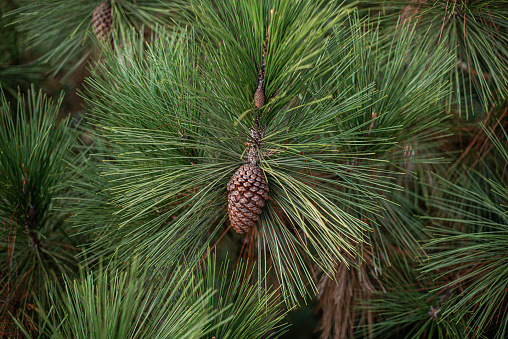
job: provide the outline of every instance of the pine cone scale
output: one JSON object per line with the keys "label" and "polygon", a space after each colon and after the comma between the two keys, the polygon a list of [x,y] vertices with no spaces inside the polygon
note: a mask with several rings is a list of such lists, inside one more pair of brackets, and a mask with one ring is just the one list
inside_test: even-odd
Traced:
{"label": "pine cone scale", "polygon": [[258,222],[263,208],[268,197],[269,188],[262,170],[258,166],[250,164],[245,164],[238,169],[227,184],[227,188],[229,192],[228,199],[228,212],[232,227],[239,233],[245,233],[250,231]]}

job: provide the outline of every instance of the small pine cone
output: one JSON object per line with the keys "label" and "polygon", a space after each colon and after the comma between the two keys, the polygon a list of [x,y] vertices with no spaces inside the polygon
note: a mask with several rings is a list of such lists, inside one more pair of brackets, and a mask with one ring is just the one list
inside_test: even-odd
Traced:
{"label": "small pine cone", "polygon": [[259,88],[258,88],[254,94],[254,101],[255,105],[257,108],[261,108],[264,104],[265,100],[265,95],[263,89]]}
{"label": "small pine cone", "polygon": [[264,175],[262,171],[258,166],[250,164],[244,164],[236,171],[227,185],[227,190],[229,191],[228,200],[228,212],[232,227],[239,233],[245,233],[250,231],[256,224],[259,219],[268,196],[269,189]]}
{"label": "small pine cone", "polygon": [[94,11],[92,17],[92,25],[94,33],[98,40],[103,40],[108,37],[110,32],[112,21],[111,7],[109,1],[103,1]]}

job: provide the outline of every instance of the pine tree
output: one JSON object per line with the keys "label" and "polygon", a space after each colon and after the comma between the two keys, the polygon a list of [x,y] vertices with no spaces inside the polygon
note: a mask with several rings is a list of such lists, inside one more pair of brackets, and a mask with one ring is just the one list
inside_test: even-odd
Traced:
{"label": "pine tree", "polygon": [[508,63],[507,0],[438,0],[337,2],[330,0],[228,0],[151,1],[145,0],[77,1],[73,9],[66,1],[19,1],[17,9],[4,16],[24,38],[23,45],[39,57],[33,67],[48,63],[53,75],[67,76],[88,59],[90,73],[82,93],[88,114],[78,125],[55,119],[60,106],[31,90],[27,104],[20,98],[15,116],[3,97],[0,131],[0,197],[2,294],[0,334],[14,337],[67,338],[82,337],[283,338],[292,313],[313,302],[320,318],[317,337],[331,338],[504,338],[508,324],[505,268],[507,188],[506,184]]}

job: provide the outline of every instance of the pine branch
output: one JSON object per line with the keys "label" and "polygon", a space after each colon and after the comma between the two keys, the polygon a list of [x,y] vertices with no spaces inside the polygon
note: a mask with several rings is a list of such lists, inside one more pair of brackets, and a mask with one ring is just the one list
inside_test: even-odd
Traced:
{"label": "pine branch", "polygon": [[[457,63],[446,77],[453,85],[454,91],[447,99],[448,110],[458,111],[460,115],[465,114],[466,118],[473,114],[488,112],[491,107],[498,105],[506,99],[508,72],[508,64],[505,57],[508,38],[505,9],[508,4],[505,0],[473,1],[455,1],[433,0],[431,1],[415,1],[408,5],[395,1],[384,1],[388,9],[396,10],[396,14],[385,18],[393,22],[398,20],[398,15],[402,13],[402,20],[417,22],[417,30],[423,34],[433,37],[433,44],[436,48],[441,45],[457,55]],[[481,108],[475,108],[478,102]]]}
{"label": "pine branch", "polygon": [[74,175],[65,162],[75,163],[79,160],[73,158],[69,149],[75,144],[75,137],[68,126],[69,120],[63,120],[58,126],[56,121],[61,103],[62,97],[55,103],[40,92],[36,93],[33,88],[26,97],[18,94],[16,115],[12,116],[9,104],[1,91],[0,101],[0,222],[4,225],[0,230],[0,292],[4,301],[0,307],[1,326],[0,331],[8,333],[8,329],[4,328],[6,319],[10,320],[9,312],[17,319],[25,323],[27,319],[24,313],[33,311],[32,293],[39,293],[49,281],[55,280],[63,273],[72,274],[77,263],[74,256],[77,252],[76,241],[69,237],[73,232],[71,224],[67,221],[69,212],[64,209],[68,204],[64,199],[74,199],[74,194],[66,185]]}
{"label": "pine branch", "polygon": [[[18,30],[23,33],[24,39],[22,43],[39,56],[38,61],[51,67],[51,77],[55,77],[59,72],[64,72],[63,82],[85,61],[94,53],[97,53],[97,46],[106,45],[102,47],[110,48],[112,36],[111,32],[117,32],[135,30],[142,33],[145,27],[152,29],[157,26],[171,26],[173,22],[171,16],[178,16],[172,3],[165,3],[155,0],[139,0],[134,2],[130,0],[102,1],[96,0],[92,1],[84,0],[75,1],[70,10],[68,1],[63,0],[51,1],[41,1],[36,1],[23,2],[23,6],[7,14],[11,16],[17,15],[14,21]],[[108,9],[110,18],[108,22],[99,22],[98,16],[103,19],[96,10],[100,7],[104,7],[101,11]]]}
{"label": "pine branch", "polygon": [[[231,275],[227,274],[227,262],[217,267],[215,255],[194,270],[189,268],[164,266],[156,270],[143,268],[135,258],[129,262],[123,270],[110,270],[101,263],[95,271],[81,269],[80,279],[72,281],[67,276],[62,285],[53,284],[48,287],[48,297],[51,307],[41,303],[37,304],[39,316],[44,320],[38,338],[97,338],[107,336],[122,338],[154,338],[158,337],[173,338],[268,338],[277,338],[284,332],[284,326],[278,325],[284,315],[273,295],[248,284],[249,273],[240,266]],[[28,332],[25,327],[19,324],[26,334]],[[217,284],[217,272],[221,280]],[[118,264],[110,263],[118,268]],[[192,261],[191,268],[196,264]]]}
{"label": "pine branch", "polygon": [[464,172],[457,170],[453,182],[439,177],[438,195],[433,199],[433,206],[437,212],[432,219],[434,223],[432,230],[437,236],[427,244],[431,253],[425,267],[425,272],[438,271],[443,275],[450,276],[453,280],[440,288],[454,288],[457,292],[450,301],[450,306],[442,315],[451,319],[466,319],[472,333],[488,333],[489,327],[495,322],[497,326],[491,331],[494,338],[504,338],[508,323],[506,312],[506,295],[505,286],[507,282],[505,256],[507,236],[507,223],[506,210],[508,194],[503,166],[499,166],[500,160],[504,164],[508,163],[506,148],[508,137],[502,128],[503,141],[486,129],[484,130],[496,148],[494,160],[495,166],[491,166],[489,158],[485,158],[484,163],[476,170],[464,168]]}
{"label": "pine branch", "polygon": [[[411,31],[404,31],[402,42],[389,41],[371,48],[381,54],[378,66],[386,76],[379,84],[383,94],[375,99],[372,82],[376,80],[352,54],[355,47],[363,52],[373,36],[361,33],[359,21],[353,21],[346,31],[347,11],[330,4],[303,6],[281,2],[270,6],[252,2],[219,3],[217,11],[210,2],[191,2],[188,20],[194,24],[196,34],[182,31],[179,36],[165,37],[163,32],[152,46],[140,46],[135,38],[105,55],[108,67],[100,66],[89,81],[88,101],[94,107],[100,135],[115,148],[104,154],[103,176],[109,181],[110,203],[116,207],[114,219],[119,221],[120,230],[112,228],[107,238],[98,242],[108,248],[117,248],[121,257],[136,253],[152,264],[176,261],[181,254],[198,255],[227,226],[226,185],[249,153],[265,174],[271,195],[258,224],[259,230],[249,235],[249,257],[258,256],[263,269],[273,265],[275,277],[285,298],[290,303],[316,289],[310,273],[312,260],[330,275],[347,253],[358,256],[357,245],[367,241],[371,229],[364,219],[365,213],[380,214],[383,195],[400,188],[392,181],[399,169],[388,167],[386,154],[410,136],[423,142],[435,125],[440,106],[433,107],[446,93],[447,87],[439,80],[454,59],[441,50],[435,60],[428,61],[425,54],[407,64],[403,62],[408,49],[416,48]],[[263,84],[267,96],[273,98],[258,109],[252,101],[265,64]],[[414,78],[426,79],[415,87]],[[298,22],[310,22],[305,26],[294,26]],[[419,48],[427,52],[428,44]]]}
{"label": "pine branch", "polygon": [[[430,276],[425,279],[419,279],[414,264],[402,255],[393,260],[393,266],[386,269],[384,273],[379,279],[382,288],[377,291],[371,298],[363,301],[363,308],[377,314],[376,322],[370,327],[375,338],[391,338],[395,337],[406,338],[443,338],[447,337],[460,338],[467,338],[468,324],[463,320],[452,321],[444,317],[443,314],[449,306],[447,302],[450,295],[444,291],[440,294],[431,290],[439,284],[435,275]],[[358,331],[360,336],[363,328],[359,327]],[[369,330],[369,326],[364,329]]]}

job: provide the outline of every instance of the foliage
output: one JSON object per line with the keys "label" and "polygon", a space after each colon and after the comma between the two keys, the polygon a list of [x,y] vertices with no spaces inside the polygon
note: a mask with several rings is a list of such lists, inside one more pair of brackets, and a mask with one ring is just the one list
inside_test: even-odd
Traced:
{"label": "foliage", "polygon": [[[451,320],[467,319],[469,326],[474,333],[484,333],[491,330],[489,337],[504,338],[508,329],[508,313],[506,309],[506,287],[508,283],[506,256],[506,246],[508,242],[507,198],[508,192],[505,169],[508,162],[507,144],[508,136],[501,125],[501,140],[492,131],[484,127],[484,131],[495,148],[489,158],[485,157],[479,168],[475,170],[467,168],[458,169],[454,181],[437,178],[440,182],[439,193],[433,198],[433,204],[439,213],[433,219],[435,224],[432,229],[436,236],[428,245],[432,250],[425,267],[425,271],[438,271],[445,275],[453,277],[451,281],[438,288],[453,290],[453,294],[448,302],[449,306],[443,316]],[[488,329],[493,321],[499,325],[497,330]]]}
{"label": "foliage", "polygon": [[432,39],[425,35],[418,35],[414,25],[410,24],[402,24],[394,28],[394,34],[385,36],[379,26],[380,20],[363,20],[360,25],[351,25],[352,34],[359,37],[353,45],[353,56],[350,67],[355,70],[352,87],[348,82],[337,83],[337,87],[346,89],[351,95],[366,84],[375,83],[377,89],[363,107],[358,108],[358,114],[342,121],[342,129],[358,130],[354,137],[356,142],[350,143],[352,151],[371,152],[376,159],[383,160],[384,170],[396,169],[401,172],[391,178],[397,185],[398,189],[392,192],[383,189],[383,185],[373,185],[372,190],[384,191],[384,197],[378,201],[380,208],[376,213],[368,210],[358,216],[368,221],[373,230],[371,236],[374,264],[381,270],[381,260],[389,265],[394,246],[412,254],[415,259],[422,252],[419,241],[428,237],[420,222],[411,217],[422,208],[421,202],[414,198],[413,190],[419,189],[417,177],[423,178],[425,170],[434,169],[444,161],[436,152],[436,145],[442,144],[444,137],[449,136],[447,116],[443,111],[441,101],[452,90],[443,78],[453,65],[453,56],[443,48],[434,48]]}
{"label": "foliage", "polygon": [[[0,4],[2,38],[8,46],[0,54],[0,77],[6,93],[17,94],[15,87],[37,79],[43,62],[63,80],[87,59],[91,75],[82,94],[89,113],[75,130],[68,120],[56,121],[59,105],[32,91],[13,116],[2,96],[0,133],[0,235],[2,335],[52,337],[103,337],[274,338],[283,336],[286,328],[281,322],[287,311],[317,296],[320,338],[477,338],[506,337],[507,320],[506,237],[508,84],[506,0],[318,1],[260,0],[153,0],[68,1],[14,1]],[[228,180],[245,162],[260,166],[266,177],[270,193],[256,226],[247,234],[237,234],[228,219]],[[93,35],[92,13],[112,5],[112,26],[102,38]],[[77,281],[77,262],[84,266]],[[27,63],[35,54],[38,63]],[[13,65],[31,66],[26,71]]]}
{"label": "foliage", "polygon": [[[285,326],[281,322],[286,312],[282,307],[282,301],[271,288],[265,289],[261,286],[256,279],[253,280],[254,267],[246,263],[238,262],[232,273],[228,274],[231,269],[228,260],[222,261],[221,266],[217,265],[215,252],[211,252],[194,271],[194,279],[189,282],[191,286],[196,286],[196,291],[188,295],[188,303],[197,302],[202,294],[211,289],[217,292],[212,299],[208,300],[208,307],[212,310],[226,310],[211,320],[211,335],[216,338],[276,338],[285,332]],[[255,281],[254,285],[249,284],[248,281]]]}
{"label": "foliage", "polygon": [[[241,266],[229,277],[226,273],[227,265],[222,267],[220,272],[216,272],[215,256],[193,270],[180,267],[165,267],[155,270],[141,267],[135,258],[124,270],[113,270],[100,264],[98,269],[92,271],[81,269],[80,280],[72,280],[67,277],[62,287],[56,284],[51,285],[48,292],[49,305],[53,305],[47,314],[39,303],[38,313],[45,320],[38,337],[47,338],[103,338],[108,337],[127,338],[209,338],[213,336],[220,338],[276,338],[281,331],[270,332],[282,318],[282,312],[275,301],[270,300],[273,295],[267,294],[258,287],[248,285],[248,276]],[[221,278],[220,283],[216,283],[216,278]],[[25,335],[31,338],[25,330]]]}
{"label": "foliage", "polygon": [[[376,294],[366,301],[363,307],[377,315],[377,319],[372,326],[372,333],[375,338],[467,338],[466,323],[459,319],[452,321],[443,317],[446,308],[445,301],[447,297],[446,293],[433,293],[432,289],[436,287],[435,276],[426,277],[426,279],[420,279],[413,263],[407,261],[407,259],[402,256],[392,261],[393,266],[385,269],[384,273],[380,279],[379,284],[382,289],[378,290]],[[358,337],[363,337],[363,332],[358,331]]]}
{"label": "foliage", "polygon": [[382,12],[395,13],[386,17],[389,22],[400,20],[415,20],[420,34],[426,34],[432,38],[432,46],[440,48],[442,42],[446,49],[456,54],[456,64],[449,72],[447,78],[453,85],[454,91],[447,99],[448,109],[453,109],[467,117],[473,114],[480,115],[488,111],[494,105],[506,100],[508,91],[508,63],[506,58],[508,37],[506,33],[508,28],[506,10],[508,4],[507,0],[474,0],[470,1],[460,0],[423,0],[407,2],[389,1],[383,2]]}
{"label": "foliage", "polygon": [[[51,68],[53,77],[60,71],[65,71],[64,80],[91,55],[94,50],[94,38],[92,32],[92,13],[104,1],[96,0],[92,1],[86,0],[73,1],[72,6],[65,0],[57,0],[47,1],[43,0],[31,1],[21,0],[21,6],[8,14],[16,16],[15,23],[24,36],[23,43],[40,56],[38,60],[43,63],[47,63]],[[161,24],[167,24],[172,21],[170,15],[173,8],[171,2],[164,2],[156,0],[115,0],[110,2],[112,19],[111,31],[126,31],[135,30],[144,33],[144,27],[151,28]]]}
{"label": "foliage", "polygon": [[27,52],[19,42],[21,35],[12,23],[14,19],[3,14],[17,8],[18,4],[14,1],[3,1],[0,5],[0,84],[5,92],[5,95],[10,99],[16,99],[19,87],[23,92],[30,88],[30,83],[40,83],[42,79],[42,75],[45,70],[45,68],[30,62],[30,58],[27,54]]}
{"label": "foliage", "polygon": [[[418,143],[430,138],[426,133],[440,121],[439,105],[433,106],[446,94],[447,88],[440,77],[450,66],[450,57],[442,50],[430,65],[418,63],[426,57],[403,63],[408,49],[416,48],[411,29],[400,29],[406,39],[396,44],[391,55],[374,56],[373,73],[360,72],[360,66],[366,60],[352,53],[365,49],[373,35],[363,36],[360,22],[348,18],[349,9],[339,9],[334,3],[310,4],[235,2],[221,4],[216,13],[211,2],[191,2],[189,19],[196,33],[184,32],[178,37],[160,37],[151,46],[132,48],[139,40],[115,46],[116,53],[106,54],[107,65],[89,81],[88,93],[100,134],[112,148],[106,155],[103,173],[114,185],[110,190],[117,217],[121,218],[120,230],[113,228],[102,237],[97,248],[119,247],[121,257],[137,253],[152,264],[175,261],[184,251],[193,256],[203,251],[224,226],[227,216],[225,186],[232,174],[242,163],[249,132],[259,118],[259,126],[264,126],[261,167],[269,178],[270,200],[262,215],[260,224],[249,240],[253,245],[249,255],[260,259],[258,278],[267,277],[267,268],[273,265],[284,295],[290,303],[316,289],[309,262],[313,261],[330,275],[345,253],[357,254],[356,244],[368,240],[369,225],[362,220],[365,213],[380,214],[378,199],[398,187],[391,182],[396,172],[386,166],[387,156],[377,156],[390,152],[411,134]],[[252,98],[257,85],[257,70],[261,63],[263,42],[267,36],[265,94],[268,99],[261,113],[254,109]],[[372,81],[383,80],[384,90],[374,91]],[[416,87],[411,77],[420,77],[423,81]],[[405,97],[411,98],[411,107],[401,101]],[[402,86],[394,80],[404,74]],[[234,17],[221,16],[217,13],[234,13]],[[373,121],[371,112],[380,112]],[[423,127],[412,130],[418,121]],[[376,72],[384,72],[380,80]],[[364,58],[372,57],[367,50]],[[304,20],[308,25],[296,25]]]}
{"label": "foliage", "polygon": [[[17,111],[14,117],[2,90],[0,98],[0,219],[2,226],[0,233],[0,268],[1,272],[0,289],[3,302],[0,306],[3,327],[8,316],[7,311],[19,318],[27,307],[33,307],[28,304],[31,293],[41,291],[47,282],[55,279],[62,273],[74,273],[77,262],[75,258],[77,238],[71,239],[72,227],[67,221],[68,213],[65,209],[66,200],[56,200],[73,197],[67,186],[72,174],[65,162],[77,163],[79,157],[73,157],[70,151],[75,139],[68,126],[69,120],[56,121],[62,97],[55,103],[41,92],[37,93],[32,87],[25,98],[18,93]],[[64,210],[56,210],[57,206]]]}

